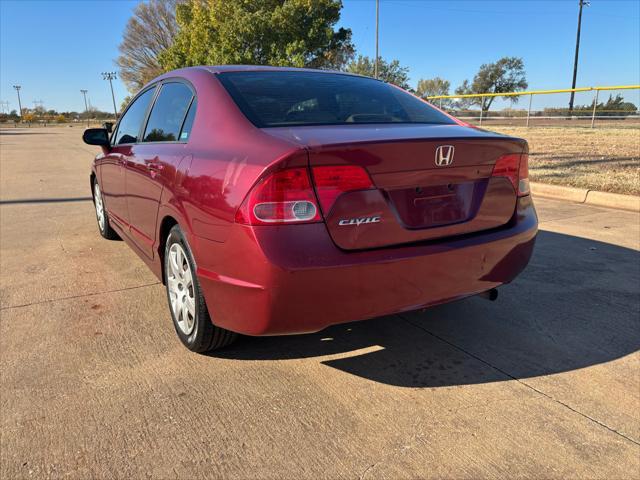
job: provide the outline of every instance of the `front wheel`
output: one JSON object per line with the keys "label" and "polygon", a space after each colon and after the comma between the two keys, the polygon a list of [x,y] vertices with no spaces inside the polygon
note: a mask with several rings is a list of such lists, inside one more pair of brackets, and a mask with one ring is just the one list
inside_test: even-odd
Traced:
{"label": "front wheel", "polygon": [[104,200],[97,180],[95,180],[93,184],[93,190],[94,204],[99,231],[102,237],[111,240],[116,240],[120,238],[113,228],[111,226],[109,220],[108,215],[104,206]]}
{"label": "front wheel", "polygon": [[168,301],[175,329],[182,343],[190,350],[196,352],[205,352],[221,348],[233,342],[237,336],[235,333],[213,325],[195,273],[195,266],[189,246],[181,228],[177,225],[172,228],[166,241],[164,257],[164,268]]}

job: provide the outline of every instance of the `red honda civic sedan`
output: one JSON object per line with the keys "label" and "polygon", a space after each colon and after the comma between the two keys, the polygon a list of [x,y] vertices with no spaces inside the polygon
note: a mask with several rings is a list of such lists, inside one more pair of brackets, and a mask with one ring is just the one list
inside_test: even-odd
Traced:
{"label": "red honda civic sedan", "polygon": [[513,280],[526,266],[531,256],[537,231],[537,219],[528,186],[528,146],[524,140],[473,128],[399,88],[371,78],[337,72],[252,66],[190,67],[164,74],[146,85],[129,104],[111,134],[105,129],[86,129],[84,142],[103,148],[93,163],[90,179],[100,233],[106,238],[122,238],[165,284],[172,318],[179,338],[191,350],[201,352],[225,346],[239,334],[266,335],[314,332],[330,325],[421,308],[487,292]]}

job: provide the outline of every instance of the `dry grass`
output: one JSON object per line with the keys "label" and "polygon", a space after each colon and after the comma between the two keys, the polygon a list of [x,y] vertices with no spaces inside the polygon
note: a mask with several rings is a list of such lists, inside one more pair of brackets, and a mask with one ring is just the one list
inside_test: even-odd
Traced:
{"label": "dry grass", "polygon": [[543,127],[506,127],[493,126],[488,127],[493,131],[524,138],[528,141],[530,150],[529,164],[531,181],[571,186],[618,193],[640,195],[640,129],[632,128],[605,128],[595,129],[576,127],[547,128]]}

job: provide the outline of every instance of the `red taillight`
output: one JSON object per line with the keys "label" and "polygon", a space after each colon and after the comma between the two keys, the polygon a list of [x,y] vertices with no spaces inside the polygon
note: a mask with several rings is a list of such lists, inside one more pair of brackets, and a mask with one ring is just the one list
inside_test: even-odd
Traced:
{"label": "red taillight", "polygon": [[518,196],[524,196],[530,194],[528,175],[528,154],[509,154],[499,157],[494,166],[492,176],[497,177],[505,177],[509,179],[513,186]]}
{"label": "red taillight", "polygon": [[322,221],[317,205],[315,195],[312,188],[307,168],[292,168],[272,173],[257,183],[253,188],[236,213],[235,219],[237,223],[256,225],[287,223],[306,223]]}
{"label": "red taillight", "polygon": [[351,191],[371,189],[374,185],[365,169],[358,166],[319,166],[312,169],[314,183],[321,207],[325,216],[329,213],[337,198],[343,193]]}

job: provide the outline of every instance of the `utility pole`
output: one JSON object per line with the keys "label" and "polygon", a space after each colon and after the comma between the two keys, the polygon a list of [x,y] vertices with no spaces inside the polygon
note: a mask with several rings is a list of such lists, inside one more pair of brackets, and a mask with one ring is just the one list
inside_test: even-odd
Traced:
{"label": "utility pole", "polygon": [[19,107],[19,113],[21,122],[23,117],[21,104],[20,92],[21,86],[19,85],[13,85],[13,87],[17,92]]}
{"label": "utility pole", "polygon": [[116,76],[116,72],[102,72],[103,79],[109,81],[111,89],[111,92],[114,110],[115,117],[117,120],[118,115],[113,88],[112,81],[113,80],[117,78]]}
{"label": "utility pole", "polygon": [[[583,6],[589,6],[591,2],[584,0],[579,0],[579,10],[576,43],[573,72],[572,89],[575,89],[576,85],[577,71],[579,54],[579,50],[581,27],[581,22]],[[574,106],[574,98],[576,92],[572,91],[570,96],[569,109],[569,114],[572,114]]]}
{"label": "utility pole", "polygon": [[87,121],[87,127],[89,127],[89,114],[87,104],[87,100],[86,95],[88,92],[88,90],[84,89],[80,89],[81,93],[83,94],[85,107],[85,113]]}
{"label": "utility pole", "polygon": [[374,73],[374,77],[378,80],[378,75],[379,53],[379,0],[376,0],[376,22],[375,45],[375,52]]}
{"label": "utility pole", "polygon": [[7,101],[0,101],[0,107],[2,112],[4,113],[6,108],[6,113],[9,113],[9,102]]}

